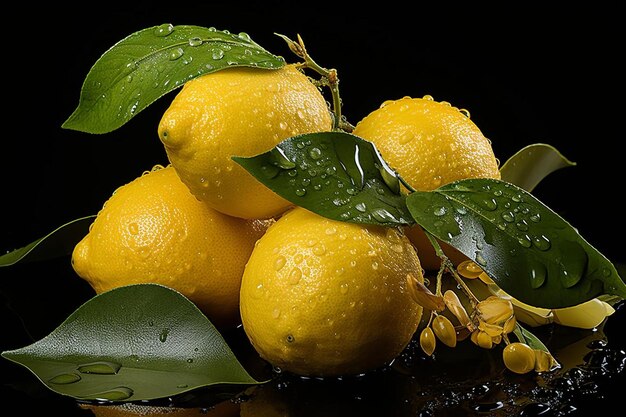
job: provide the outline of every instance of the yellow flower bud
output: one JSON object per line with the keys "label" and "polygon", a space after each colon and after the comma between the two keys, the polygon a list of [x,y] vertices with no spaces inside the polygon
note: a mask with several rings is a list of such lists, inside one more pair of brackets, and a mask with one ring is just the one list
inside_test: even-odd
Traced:
{"label": "yellow flower bud", "polygon": [[473,326],[467,312],[461,303],[456,293],[452,290],[448,290],[444,293],[443,297],[445,304],[450,311],[457,319],[462,326],[470,328],[470,330],[473,330]]}
{"label": "yellow flower bud", "polygon": [[597,327],[604,319],[615,311],[610,305],[596,298],[581,304],[571,307],[553,310],[554,317],[554,321],[559,324],[566,326],[584,329],[591,329]]}
{"label": "yellow flower bud", "polygon": [[520,374],[524,374],[529,372],[535,368],[536,356],[535,351],[528,345],[523,343],[515,342],[506,346],[503,351],[503,360],[506,367],[513,372]]}
{"label": "yellow flower bud", "polygon": [[478,278],[483,272],[479,265],[470,260],[467,260],[460,263],[457,267],[457,272],[465,278],[472,279]]}
{"label": "yellow flower bud", "polygon": [[437,337],[441,342],[450,347],[455,347],[457,341],[456,336],[456,332],[453,325],[448,318],[442,315],[437,315],[433,320],[431,325],[434,332]]}
{"label": "yellow flower bud", "polygon": [[425,327],[421,332],[419,341],[421,349],[429,356],[433,355],[436,345],[436,339],[432,329],[429,327]]}
{"label": "yellow flower bud", "polygon": [[472,335],[472,337],[475,333],[476,337],[471,340],[477,345],[482,348],[487,349],[491,349],[493,346],[493,339],[490,335],[483,331],[479,330],[477,330]]}
{"label": "yellow flower bud", "polygon": [[512,303],[508,300],[495,296],[491,296],[486,299],[478,303],[476,308],[479,313],[481,320],[489,324],[494,324],[503,325],[514,313]]}
{"label": "yellow flower bud", "polygon": [[445,304],[443,298],[434,294],[422,283],[417,280],[413,274],[407,274],[406,278],[408,291],[414,301],[425,309],[433,311],[443,311],[445,308]]}

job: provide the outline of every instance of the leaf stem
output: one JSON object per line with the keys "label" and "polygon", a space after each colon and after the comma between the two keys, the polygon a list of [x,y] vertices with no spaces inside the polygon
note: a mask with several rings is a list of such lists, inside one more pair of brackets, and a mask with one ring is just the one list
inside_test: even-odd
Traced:
{"label": "leaf stem", "polygon": [[329,69],[323,67],[316,63],[306,50],[303,40],[299,34],[297,36],[298,42],[296,43],[284,35],[276,33],[276,35],[286,41],[291,51],[304,60],[300,66],[303,68],[308,68],[323,76],[319,84],[328,86],[331,92],[332,102],[332,109],[334,117],[333,126],[333,130],[339,130],[349,132],[354,131],[354,126],[346,120],[342,113],[342,102],[339,90],[339,79],[337,70],[333,68]]}
{"label": "leaf stem", "polygon": [[[436,254],[440,258],[442,263],[440,273],[447,268],[459,285],[469,298],[471,303],[474,308],[479,301],[480,301],[473,293],[464,281],[458,274],[453,264],[445,254],[436,238],[432,234],[425,230],[424,232],[435,250]],[[437,285],[440,286],[439,277],[439,273]]]}

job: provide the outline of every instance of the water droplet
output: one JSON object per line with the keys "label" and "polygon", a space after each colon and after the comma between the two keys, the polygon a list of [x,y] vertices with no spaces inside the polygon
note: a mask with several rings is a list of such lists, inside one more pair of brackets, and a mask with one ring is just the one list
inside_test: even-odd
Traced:
{"label": "water droplet", "polygon": [[530,216],[530,220],[536,223],[538,223],[541,219],[541,215],[538,213],[536,213]]}
{"label": "water droplet", "polygon": [[310,185],[311,180],[308,178],[306,178],[302,180],[301,184],[306,187],[306,186]]}
{"label": "water droplet", "polygon": [[275,271],[279,271],[280,270],[285,266],[286,262],[286,258],[284,256],[280,256],[278,257],[277,257],[274,263],[274,267]]}
{"label": "water droplet", "polygon": [[464,206],[460,206],[455,209],[458,214],[463,215],[467,214],[467,210]]}
{"label": "water droplet", "polygon": [[295,194],[298,196],[302,197],[302,196],[306,195],[306,189],[300,188],[299,188],[295,190]]}
{"label": "water droplet", "polygon": [[540,250],[543,251],[549,250],[551,247],[551,242],[546,236],[542,235],[540,236],[535,236],[532,238],[532,242],[535,247]]}
{"label": "water droplet", "polygon": [[117,374],[122,365],[121,364],[105,361],[98,361],[90,363],[81,365],[78,366],[77,370],[82,373],[89,374],[110,375]]}
{"label": "water droplet", "polygon": [[120,401],[125,400],[131,397],[134,393],[134,391],[128,387],[120,386],[107,391],[101,393],[95,394],[97,400]]}
{"label": "water droplet", "polygon": [[251,39],[249,35],[245,32],[241,32],[237,35],[238,37],[238,38],[244,41],[248,41],[247,42],[251,41]]}
{"label": "water droplet", "polygon": [[342,283],[340,286],[340,290],[341,294],[346,294],[348,292],[349,288],[348,284],[346,283]]}
{"label": "water droplet", "polygon": [[445,207],[441,206],[442,207],[436,207],[433,212],[434,215],[437,216],[443,216],[447,213],[447,209]]}
{"label": "water droplet", "polygon": [[299,267],[294,267],[290,272],[288,278],[288,280],[289,284],[294,285],[298,284],[300,281],[302,276],[302,272]]}
{"label": "water droplet", "polygon": [[190,364],[193,363],[193,359],[191,358],[187,359],[186,362]]}
{"label": "water droplet", "polygon": [[481,201],[482,206],[486,209],[490,211],[492,211],[496,210],[498,206],[496,200],[492,198],[486,198]]}
{"label": "water droplet", "polygon": [[139,232],[139,228],[137,223],[135,222],[133,222],[128,225],[128,229],[131,235],[137,235]]}
{"label": "water droplet", "polygon": [[476,263],[484,267],[485,266],[487,265],[487,261],[480,252],[476,252],[475,257]]}
{"label": "water droplet", "polygon": [[164,328],[159,335],[159,340],[162,342],[166,342],[167,338],[169,334],[169,330],[168,328]]}
{"label": "water droplet", "polygon": [[502,212],[501,216],[505,221],[510,223],[515,221],[515,217],[514,213],[509,211],[504,211],[506,212]]}
{"label": "water droplet", "polygon": [[281,313],[280,309],[276,308],[272,311],[272,318],[277,319],[279,318]]}
{"label": "water droplet", "polygon": [[273,165],[265,165],[261,166],[261,171],[264,176],[269,179],[275,178],[279,174],[280,170],[279,168]]}
{"label": "water droplet", "polygon": [[[188,55],[185,55],[182,60],[183,64],[187,65],[193,61],[193,57]],[[154,86],[157,87],[158,85],[158,84]]]}
{"label": "water droplet", "polygon": [[180,47],[178,47],[170,51],[168,58],[172,61],[176,60],[182,57],[184,53],[184,50]]}
{"label": "water droplet", "polygon": [[602,273],[604,277],[609,277],[612,273],[610,269],[606,267],[605,266],[602,270]]}
{"label": "water droplet", "polygon": [[315,147],[309,150],[309,155],[312,159],[316,160],[320,159],[322,155],[322,151],[319,148]]}
{"label": "water droplet", "polygon": [[196,47],[202,45],[203,41],[200,37],[193,37],[188,40],[188,44],[193,47]]}
{"label": "water droplet", "polygon": [[325,254],[326,253],[326,249],[324,245],[320,244],[313,248],[313,253],[318,256],[321,256]]}
{"label": "water droplet", "polygon": [[374,219],[382,223],[397,223],[398,219],[391,213],[388,210],[381,208],[377,209],[375,209],[371,214]]}
{"label": "water droplet", "polygon": [[584,248],[576,242],[568,241],[563,241],[558,245],[562,255],[560,263],[560,278],[562,285],[566,288],[570,288],[577,284],[580,281],[584,274],[588,263],[588,257]]}
{"label": "water droplet", "polygon": [[523,202],[523,199],[521,194],[517,194],[511,197],[512,201],[516,202],[517,203]]}
{"label": "water droplet", "polygon": [[175,387],[180,388],[187,388],[188,386],[188,384],[179,384]]}
{"label": "water droplet", "polygon": [[74,383],[80,380],[81,380],[81,376],[75,373],[62,373],[48,380],[50,383],[62,385]]}
{"label": "water droplet", "polygon": [[530,237],[527,235],[523,235],[525,236],[518,237],[518,241],[522,247],[529,248],[533,245],[532,244]]}
{"label": "water droplet", "polygon": [[530,282],[531,288],[536,289],[541,287],[545,283],[547,275],[547,271],[546,267],[542,263],[536,262],[531,262],[530,278]]}
{"label": "water droplet", "polygon": [[529,227],[528,228],[528,224],[525,220],[521,220],[515,224],[518,230],[523,231],[528,231]]}
{"label": "water droplet", "polygon": [[366,204],[362,202],[360,203],[359,203],[354,206],[357,211],[362,212],[362,213],[366,211]]}
{"label": "water droplet", "polygon": [[171,24],[163,24],[156,27],[154,32],[155,36],[161,37],[165,37],[171,34],[174,30],[174,26]]}
{"label": "water droplet", "polygon": [[224,58],[224,51],[221,49],[217,48],[213,48],[211,51],[211,56],[213,60],[220,60]]}
{"label": "water droplet", "polygon": [[331,235],[335,234],[337,230],[336,229],[335,227],[330,227],[326,229],[325,232],[326,235]]}

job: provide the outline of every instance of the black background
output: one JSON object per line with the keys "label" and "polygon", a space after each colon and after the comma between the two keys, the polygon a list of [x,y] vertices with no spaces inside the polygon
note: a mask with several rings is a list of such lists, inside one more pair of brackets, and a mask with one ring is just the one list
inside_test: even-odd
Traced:
{"label": "black background", "polygon": [[[117,5],[111,2],[91,2],[84,8],[19,4],[11,16],[6,16],[1,30],[4,103],[0,149],[2,185],[0,251],[7,251],[24,245],[72,219],[96,213],[114,190],[156,164],[168,163],[156,133],[158,121],[174,95],[166,95],[114,133],[93,135],[61,129],[61,125],[76,107],[82,82],[93,63],[112,45],[134,31],[163,23],[188,24],[247,32],[260,45],[294,63],[296,59],[274,32],[303,37],[309,51],[319,64],[339,70],[345,115],[354,124],[387,99],[428,94],[471,112],[472,119],[492,142],[495,154],[503,162],[522,146],[537,142],[550,143],[579,165],[551,174],[533,193],[575,226],[588,241],[614,262],[626,262],[623,243],[625,205],[614,200],[623,194],[623,63],[623,34],[617,10],[572,6],[554,12],[526,2],[504,8],[483,9],[467,1],[465,5],[447,4],[439,10],[419,2],[408,8],[387,3],[353,8],[325,1],[296,6],[286,2],[181,2],[165,7],[142,1]],[[90,289],[67,270],[66,260],[37,268],[17,267],[0,271],[0,293],[20,315],[32,337],[43,337],[91,294]],[[21,347],[28,336],[2,309],[9,330],[0,332],[1,349]],[[613,329],[626,322],[622,309],[614,319]],[[623,339],[616,330],[613,343],[623,343]],[[0,371],[16,371],[4,363]]]}

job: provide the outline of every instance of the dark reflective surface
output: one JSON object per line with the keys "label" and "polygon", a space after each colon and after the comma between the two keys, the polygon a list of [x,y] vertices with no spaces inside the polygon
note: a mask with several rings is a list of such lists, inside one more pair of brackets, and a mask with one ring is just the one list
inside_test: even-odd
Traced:
{"label": "dark reflective surface", "polygon": [[[552,174],[532,193],[578,228],[583,236],[610,259],[623,262],[624,210],[612,200],[624,179],[622,154],[613,149],[623,135],[623,106],[614,104],[621,81],[621,12],[571,6],[552,14],[545,8],[519,7],[513,15],[471,3],[444,6],[441,10],[429,10],[418,5],[415,12],[385,3],[376,8],[339,6],[330,3],[256,2],[245,5],[226,0],[159,7],[142,0],[131,2],[92,2],[88,12],[55,3],[34,7],[26,2],[18,3],[2,24],[7,40],[5,69],[2,160],[0,176],[3,180],[0,251],[24,245],[72,219],[96,213],[115,188],[155,165],[168,163],[156,133],[157,123],[172,97],[162,98],[117,131],[98,137],[59,128],[76,106],[82,81],[95,60],[116,42],[135,31],[165,22],[200,25],[247,32],[261,45],[294,61],[283,42],[272,33],[301,34],[318,64],[339,69],[345,116],[354,124],[386,99],[428,94],[470,111],[472,118],[492,142],[496,155],[503,161],[523,146],[536,142],[550,143],[579,165]],[[622,307],[607,322],[602,333],[547,327],[541,335],[564,367],[553,374],[515,376],[503,370],[498,352],[442,347],[435,360],[425,360],[413,346],[390,367],[359,378],[318,381],[281,375],[225,411],[210,411],[217,399],[196,392],[196,398],[175,398],[174,404],[193,408],[163,409],[129,408],[89,408],[48,391],[28,370],[0,359],[0,398],[4,407],[18,408],[14,415],[121,416],[175,411],[181,415],[215,415],[219,412],[258,416],[462,416],[467,415],[586,416],[622,403],[626,315]],[[88,285],[74,275],[66,258],[40,264],[0,269],[0,350],[18,348],[44,337],[93,294]],[[251,358],[247,364],[262,372],[271,371]]]}

